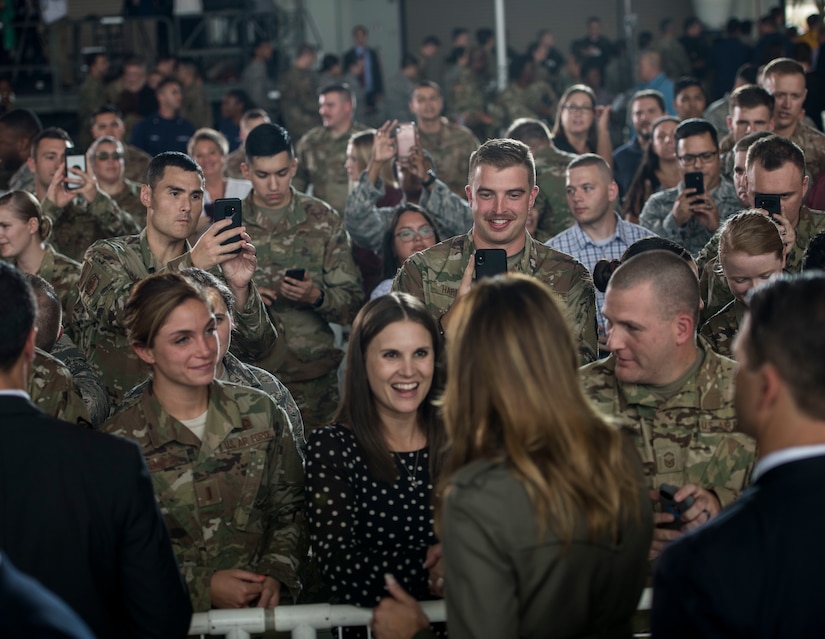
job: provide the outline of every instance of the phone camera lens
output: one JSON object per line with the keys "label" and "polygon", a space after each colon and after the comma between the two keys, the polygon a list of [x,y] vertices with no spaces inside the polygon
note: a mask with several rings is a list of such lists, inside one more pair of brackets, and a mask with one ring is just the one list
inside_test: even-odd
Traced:
{"label": "phone camera lens", "polygon": [[485,260],[485,259],[484,255],[480,255],[478,258],[477,262],[480,264],[484,264]]}

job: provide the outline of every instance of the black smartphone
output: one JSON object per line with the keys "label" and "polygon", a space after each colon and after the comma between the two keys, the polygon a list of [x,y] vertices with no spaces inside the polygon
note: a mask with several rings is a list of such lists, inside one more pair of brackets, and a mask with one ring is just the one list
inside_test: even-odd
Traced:
{"label": "black smartphone", "polygon": [[702,172],[688,172],[684,174],[685,189],[693,188],[697,190],[694,195],[704,194],[705,191],[704,186],[704,177]]}
{"label": "black smartphone", "polygon": [[305,269],[301,268],[291,268],[286,270],[285,275],[287,277],[298,280],[303,281],[305,276]]}
{"label": "black smartphone", "polygon": [[772,218],[777,215],[781,215],[781,196],[777,194],[773,194],[755,193],[754,200],[755,208],[759,208],[764,210],[769,213]]}
{"label": "black smartphone", "polygon": [[677,530],[681,529],[682,524],[681,519],[681,515],[693,505],[694,501],[693,497],[689,496],[682,501],[678,502],[675,499],[675,495],[678,491],[677,487],[667,484],[662,484],[659,489],[660,503],[662,512],[672,514],[676,519],[672,522],[664,524],[659,524],[659,527],[668,529]]}
{"label": "black smartphone", "polygon": [[[86,172],[87,168],[85,149],[77,147],[71,147],[66,149],[65,158],[65,171],[66,177],[70,177],[77,178],[77,176],[70,172],[71,167]],[[65,187],[69,190],[75,190],[80,189],[82,185],[67,182]]]}
{"label": "black smartphone", "polygon": [[[227,218],[231,218],[232,222],[228,228],[240,228],[242,225],[242,204],[240,198],[223,198],[215,201],[212,210],[212,221],[214,223]],[[240,241],[242,239],[240,235],[236,235],[229,239],[222,242],[221,245],[225,245]],[[233,250],[232,253],[241,253],[241,248]]]}
{"label": "black smartphone", "polygon": [[507,258],[505,249],[477,249],[475,252],[475,276],[477,280],[487,277],[493,277],[507,272]]}

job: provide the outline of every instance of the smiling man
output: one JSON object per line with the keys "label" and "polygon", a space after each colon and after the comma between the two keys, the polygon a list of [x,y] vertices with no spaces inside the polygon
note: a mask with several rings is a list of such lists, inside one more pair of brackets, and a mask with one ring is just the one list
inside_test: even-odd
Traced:
{"label": "smiling man", "polygon": [[511,139],[494,139],[483,144],[470,158],[469,181],[466,192],[473,216],[473,227],[467,234],[451,238],[409,258],[400,271],[393,286],[394,290],[410,293],[424,302],[432,314],[445,326],[449,321],[450,311],[455,300],[468,292],[475,278],[475,249],[502,249],[507,253],[507,271],[525,273],[539,279],[562,298],[566,304],[573,334],[579,348],[580,360],[584,363],[594,360],[597,352],[594,287],[590,274],[582,264],[570,256],[543,245],[532,239],[526,231],[526,221],[538,192],[535,182],[535,167],[532,154],[525,144]]}
{"label": "smiling man", "polygon": [[[255,279],[275,321],[282,321],[287,335],[285,353],[275,353],[257,365],[277,375],[289,389],[300,409],[308,431],[327,424],[338,404],[337,368],[344,353],[335,347],[330,322],[346,325],[353,319],[363,299],[359,272],[352,258],[351,243],[340,215],[325,202],[299,192],[292,184],[298,165],[289,135],[281,126],[265,122],[252,130],[245,140],[246,163],[242,166],[245,176],[254,186],[242,205],[244,223],[258,250],[258,266]],[[297,273],[287,276],[288,269],[301,269],[302,277]]]}
{"label": "smiling man", "polygon": [[[754,457],[754,442],[747,436],[733,432],[737,424],[731,400],[736,363],[713,352],[708,344],[695,338],[699,311],[699,286],[694,272],[682,258],[666,251],[650,251],[630,259],[615,271],[607,288],[603,310],[606,321],[609,357],[581,369],[583,389],[598,408],[613,417],[633,435],[651,491],[657,491],[663,482],[677,487],[676,500],[695,499],[675,530],[661,526],[673,523],[673,515],[660,513],[654,515],[656,525],[651,552],[653,558],[672,540],[705,523],[736,498],[748,481]],[[658,500],[657,493],[651,492],[651,499]]]}

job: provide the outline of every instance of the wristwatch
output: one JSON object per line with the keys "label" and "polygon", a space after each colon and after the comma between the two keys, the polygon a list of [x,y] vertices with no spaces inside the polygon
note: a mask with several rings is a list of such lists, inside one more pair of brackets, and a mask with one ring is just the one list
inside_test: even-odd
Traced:
{"label": "wristwatch", "polygon": [[427,171],[427,176],[422,182],[422,187],[428,188],[434,183],[437,178],[436,173],[431,169]]}
{"label": "wristwatch", "polygon": [[320,288],[320,294],[317,300],[312,304],[312,308],[316,309],[321,307],[324,301],[325,297],[325,293],[323,288]]}

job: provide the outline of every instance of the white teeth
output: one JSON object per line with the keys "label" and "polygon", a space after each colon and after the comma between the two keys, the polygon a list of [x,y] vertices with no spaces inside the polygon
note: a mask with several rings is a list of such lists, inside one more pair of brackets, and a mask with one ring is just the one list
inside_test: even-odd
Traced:
{"label": "white teeth", "polygon": [[418,383],[407,383],[405,384],[397,383],[392,385],[393,389],[404,391],[414,390],[418,387]]}

